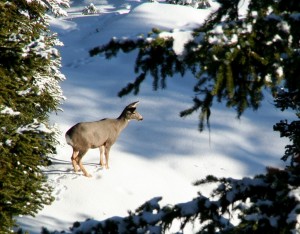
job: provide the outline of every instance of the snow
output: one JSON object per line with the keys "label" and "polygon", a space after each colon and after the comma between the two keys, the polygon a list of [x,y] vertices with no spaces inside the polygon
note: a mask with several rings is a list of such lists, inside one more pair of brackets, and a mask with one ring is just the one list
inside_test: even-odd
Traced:
{"label": "snow", "polygon": [[300,201],[300,188],[296,188],[296,189],[290,191],[289,195],[290,197],[294,197],[297,201]]}
{"label": "snow", "polygon": [[12,108],[5,106],[0,106],[0,107],[2,110],[0,112],[1,114],[5,114],[14,116],[16,115],[20,115],[20,112],[16,111],[15,112]]}
{"label": "snow", "polygon": [[[297,211],[300,209],[300,204],[299,204],[297,205],[296,205],[292,212],[289,215],[287,221],[287,223],[297,222],[296,226],[296,230],[292,233],[297,233],[299,232],[300,224],[299,226],[300,220],[300,216]],[[289,197],[293,197],[295,200],[299,202],[300,200],[300,188],[296,188],[292,190],[291,190],[288,195]]]}
{"label": "snow", "polygon": [[23,132],[27,131],[38,132],[36,133],[40,132],[51,133],[54,131],[50,129],[44,124],[43,123],[39,123],[37,119],[34,119],[34,122],[25,126],[21,127],[19,127],[16,131],[16,133],[22,134]]}
{"label": "snow", "polygon": [[192,31],[183,31],[175,30],[172,32],[163,32],[159,34],[160,37],[165,38],[174,38],[173,45],[173,49],[174,51],[178,56],[183,55],[184,49],[184,45],[188,43],[192,38]]}
{"label": "snow", "polygon": [[177,206],[181,208],[181,214],[184,216],[193,215],[198,210],[198,206],[197,205],[199,201],[195,199],[196,200],[193,200],[187,203],[183,204],[177,204],[179,205]]}
{"label": "snow", "polygon": [[283,77],[284,73],[283,75],[283,68],[282,67],[278,67],[276,70],[276,72],[279,77]]}
{"label": "snow", "polygon": [[6,145],[11,146],[12,142],[13,141],[9,139],[8,138],[5,142]]}
{"label": "snow", "polygon": [[277,26],[277,27],[283,31],[288,34],[289,32],[290,34],[290,24],[289,26],[288,22],[284,21],[282,21],[278,23]]}
{"label": "snow", "polygon": [[251,15],[253,18],[257,18],[258,16],[258,12],[257,11],[253,11],[252,10]]}
{"label": "snow", "polygon": [[[177,52],[180,54],[192,28],[204,21],[210,10],[199,10],[189,7],[131,0],[124,3],[117,0],[94,0],[94,5],[102,12],[98,15],[82,15],[81,11],[86,5],[74,1],[69,10],[69,16],[64,18],[52,18],[51,29],[57,33],[64,46],[59,48],[62,56],[62,71],[67,79],[61,84],[66,100],[61,107],[65,110],[52,115],[50,120],[60,128],[59,143],[56,155],[50,156],[54,164],[42,170],[47,175],[49,184],[53,186],[55,201],[50,205],[43,208],[35,217],[28,216],[18,217],[18,225],[33,234],[40,233],[42,226],[52,230],[71,232],[69,228],[78,220],[88,226],[98,220],[126,216],[128,210],[134,210],[153,198],[162,197],[160,205],[186,203],[197,197],[198,187],[191,185],[195,180],[202,179],[210,174],[220,177],[240,178],[263,172],[266,166],[284,166],[280,160],[286,144],[273,129],[273,125],[281,119],[289,119],[288,113],[277,110],[272,103],[272,97],[266,93],[265,101],[257,112],[247,111],[239,121],[234,111],[227,109],[221,104],[216,103],[212,111],[210,141],[208,130],[200,134],[197,129],[198,119],[197,114],[183,119],[179,117],[179,112],[189,107],[192,103],[192,88],[197,81],[188,73],[183,78],[176,76],[168,81],[166,90],[152,91],[151,78],[142,84],[140,96],[127,96],[121,99],[117,97],[118,91],[135,78],[134,67],[136,52],[129,54],[119,54],[117,58],[107,60],[102,56],[89,57],[89,50],[107,42],[113,37],[120,38],[126,37],[131,38],[150,32],[154,27],[169,31],[175,38]],[[93,178],[88,178],[74,172],[70,160],[72,149],[65,142],[64,133],[77,122],[98,120],[107,117],[118,117],[125,105],[137,100],[141,101],[137,110],[145,117],[142,122],[131,121],[111,150],[110,159],[110,169],[104,169],[99,166],[99,150],[90,150],[83,159],[84,166]],[[27,127],[34,127],[38,130],[48,131],[46,127],[33,124],[18,130],[22,132]],[[7,107],[3,111],[8,114],[17,114]],[[188,213],[192,211],[192,207],[185,207],[184,212]],[[210,191],[208,187],[202,194],[208,195]],[[186,233],[192,233],[192,227]]]}
{"label": "snow", "polygon": [[31,92],[31,88],[28,88],[28,89],[21,91],[17,91],[17,94],[21,96],[25,96]]}

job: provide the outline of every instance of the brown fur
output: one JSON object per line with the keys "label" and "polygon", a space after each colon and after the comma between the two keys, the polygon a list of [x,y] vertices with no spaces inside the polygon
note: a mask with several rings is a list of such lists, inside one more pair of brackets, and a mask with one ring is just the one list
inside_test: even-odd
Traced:
{"label": "brown fur", "polygon": [[[98,121],[92,122],[84,122],[78,123],[72,127],[67,131],[65,135],[67,143],[72,146],[73,150],[72,156],[71,158],[73,167],[76,173],[78,169],[77,165],[82,171],[85,176],[89,177],[91,176],[86,170],[82,164],[82,159],[88,150],[92,148],[99,148],[100,152],[100,165],[103,166],[105,165],[108,170],[109,167],[108,162],[109,158],[109,154],[111,146],[115,143],[118,137],[124,128],[127,127],[129,121],[133,119],[139,120],[143,120],[143,117],[136,111],[136,107],[139,102],[134,102],[125,107],[125,108],[121,114],[117,119],[103,119]],[[106,164],[104,164],[103,154],[105,154],[105,158]]]}

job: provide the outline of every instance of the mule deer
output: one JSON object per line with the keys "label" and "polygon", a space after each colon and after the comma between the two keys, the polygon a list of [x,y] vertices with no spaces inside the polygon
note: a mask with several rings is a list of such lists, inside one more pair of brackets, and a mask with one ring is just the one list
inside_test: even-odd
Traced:
{"label": "mule deer", "polygon": [[[85,176],[92,177],[85,169],[82,164],[82,159],[89,149],[99,148],[100,152],[100,165],[103,166],[105,165],[107,169],[109,168],[109,164],[108,164],[110,148],[114,144],[122,130],[127,126],[129,121],[133,119],[140,121],[144,119],[136,110],[137,105],[139,102],[138,101],[132,103],[125,107],[125,108],[119,117],[115,119],[103,119],[98,121],[92,122],[84,122],[78,123],[72,127],[67,131],[65,135],[66,141],[73,149],[72,157],[71,158],[73,167],[76,173],[78,171],[77,164]],[[104,163],[103,158],[103,153],[105,155],[106,166]]]}

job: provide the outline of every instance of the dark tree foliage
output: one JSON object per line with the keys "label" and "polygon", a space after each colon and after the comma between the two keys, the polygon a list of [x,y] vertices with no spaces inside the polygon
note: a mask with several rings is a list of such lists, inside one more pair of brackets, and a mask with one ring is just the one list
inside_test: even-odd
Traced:
{"label": "dark tree foliage", "polygon": [[45,14],[48,9],[59,14],[56,2],[40,1],[30,1],[20,0],[18,1],[0,1],[0,78],[1,82],[0,89],[0,205],[0,233],[9,233],[15,223],[14,219],[19,215],[33,215],[46,204],[50,204],[53,200],[51,193],[51,188],[47,185],[45,176],[41,173],[41,167],[48,165],[49,161],[47,155],[55,153],[55,131],[48,123],[49,112],[57,109],[62,99],[61,90],[57,83],[65,78],[59,71],[60,63],[60,57],[54,46],[58,45],[56,37],[49,32],[48,25],[45,18]]}
{"label": "dark tree foliage", "polygon": [[[153,78],[153,89],[156,90],[159,88],[166,88],[166,78],[171,77],[177,73],[184,75],[186,68],[182,62],[178,59],[175,53],[172,48],[173,44],[173,39],[171,38],[166,39],[157,37],[155,39],[148,41],[142,38],[135,40],[123,40],[121,41],[113,39],[106,45],[92,49],[90,52],[91,55],[95,55],[99,53],[104,53],[107,59],[117,56],[117,53],[121,50],[126,53],[128,53],[136,49],[140,49],[138,55],[136,59],[136,64],[134,69],[137,74],[139,74],[134,83],[129,83],[128,86],[121,90],[118,95],[121,97],[130,93],[138,94],[140,85],[145,79],[150,74]],[[158,33],[161,31],[154,29],[154,33]]]}
{"label": "dark tree foliage", "polygon": [[[279,131],[281,137],[285,137],[289,138],[290,144],[285,147],[285,153],[281,160],[287,161],[286,160],[290,159],[291,165],[292,167],[297,166],[299,167],[300,161],[300,120],[291,121],[290,123],[286,120],[282,120],[273,127],[274,131]],[[275,104],[277,108],[281,108],[283,110],[290,108],[295,111],[299,120],[300,117],[300,109],[299,90],[288,92],[282,89],[278,94],[275,100]]]}
{"label": "dark tree foliage", "polygon": [[[205,116],[209,116],[211,107],[214,101],[225,102],[228,107],[235,108],[239,117],[247,108],[257,109],[262,101],[264,88],[270,88],[275,97],[279,85],[284,81],[289,92],[298,91],[300,86],[299,71],[299,42],[300,34],[298,29],[299,21],[299,1],[290,1],[288,5],[283,1],[250,1],[249,10],[246,17],[240,17],[238,13],[238,0],[222,0],[220,8],[208,18],[205,24],[194,30],[194,39],[187,44],[184,55],[177,56],[173,49],[173,38],[161,38],[159,30],[155,29],[147,38],[129,39],[112,39],[109,44],[95,48],[89,52],[92,56],[103,53],[109,59],[117,55],[120,50],[127,53],[138,49],[138,55],[136,61],[135,71],[138,75],[135,81],[129,83],[127,87],[120,91],[119,97],[132,92],[136,95],[142,82],[149,77],[153,77],[153,89],[166,88],[166,78],[177,74],[184,75],[187,70],[192,71],[195,76],[194,98],[192,107],[182,112],[180,116],[186,116],[200,109],[200,130],[202,130],[206,120]],[[299,99],[299,94],[295,98]]]}

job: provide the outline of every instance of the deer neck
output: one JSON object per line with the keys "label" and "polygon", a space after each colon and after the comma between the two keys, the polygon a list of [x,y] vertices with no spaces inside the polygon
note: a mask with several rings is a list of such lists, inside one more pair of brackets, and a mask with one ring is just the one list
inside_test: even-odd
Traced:
{"label": "deer neck", "polygon": [[121,131],[125,128],[126,128],[130,120],[125,118],[124,116],[121,116],[117,118],[117,123],[118,127],[120,130]]}

